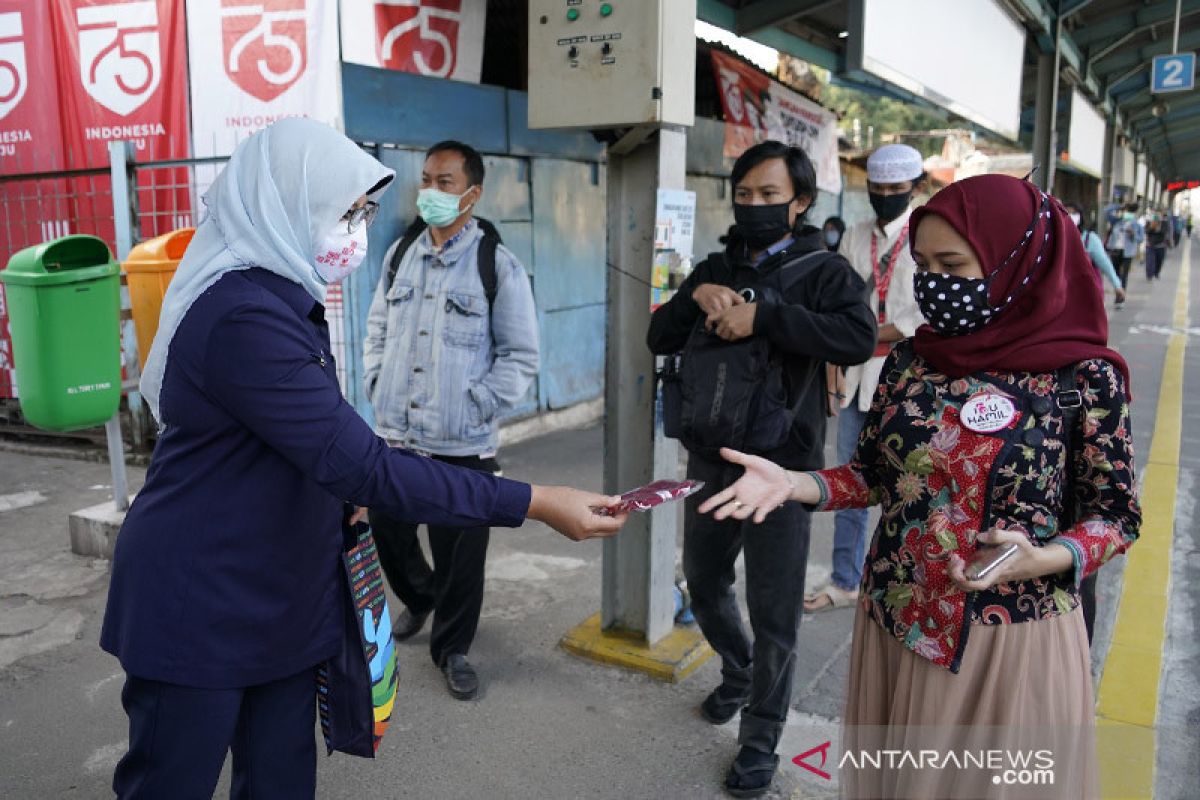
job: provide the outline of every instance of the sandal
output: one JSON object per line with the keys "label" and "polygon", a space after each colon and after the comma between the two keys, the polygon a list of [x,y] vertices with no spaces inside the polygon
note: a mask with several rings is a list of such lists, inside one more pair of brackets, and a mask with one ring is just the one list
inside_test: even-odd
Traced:
{"label": "sandal", "polygon": [[761,796],[770,789],[778,766],[779,758],[777,754],[766,754],[743,747],[729,768],[725,782],[725,791],[736,798],[749,798]]}
{"label": "sandal", "polygon": [[732,688],[723,682],[707,696],[700,706],[700,715],[707,721],[715,725],[722,725],[728,722],[739,713],[749,696],[749,688],[740,690]]}
{"label": "sandal", "polygon": [[859,589],[848,590],[842,589],[834,584],[830,583],[823,586],[814,592],[805,596],[804,603],[804,611],[808,613],[814,613],[827,610],[852,606],[857,603],[859,596]]}

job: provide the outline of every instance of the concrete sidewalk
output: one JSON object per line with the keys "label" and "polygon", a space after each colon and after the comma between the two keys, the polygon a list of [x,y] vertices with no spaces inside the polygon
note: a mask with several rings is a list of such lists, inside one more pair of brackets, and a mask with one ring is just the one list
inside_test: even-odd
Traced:
{"label": "concrete sidewalk", "polygon": [[[737,721],[715,728],[699,718],[695,707],[720,678],[715,659],[677,686],[577,659],[557,648],[559,637],[600,608],[600,543],[574,544],[534,522],[518,530],[493,531],[483,621],[471,655],[484,684],[480,699],[466,704],[452,699],[428,657],[428,632],[400,645],[401,695],[379,758],[372,762],[340,756],[319,760],[319,796],[400,798],[722,798],[722,777],[736,750]],[[107,585],[107,563],[70,555],[66,530],[68,513],[104,499],[108,481],[107,465],[0,451],[0,779],[0,798],[107,797],[112,768],[125,748],[125,720],[119,698],[123,675],[117,663],[96,646]],[[790,763],[792,758],[836,737],[848,665],[852,609],[806,616],[800,631],[792,714],[780,749],[781,774],[770,797],[834,797],[837,785]],[[1197,713],[1197,700],[1186,693],[1196,680],[1194,621],[1196,590],[1182,583],[1187,603],[1174,604],[1162,707],[1173,727],[1169,738],[1160,729],[1159,770],[1166,797],[1185,797],[1174,789],[1197,785],[1196,735],[1182,726]],[[1135,370],[1135,437],[1139,456],[1149,451],[1166,339],[1149,326],[1171,324],[1174,253],[1163,285],[1135,283],[1127,309],[1112,315],[1112,341],[1130,358]],[[501,454],[506,474],[519,479],[601,489],[602,439],[599,426],[523,441]],[[1102,667],[1121,583],[1122,559],[1103,572],[1101,614],[1094,659]],[[807,583],[812,587],[828,576],[833,516],[815,517]],[[1189,497],[1177,521],[1180,568],[1194,569],[1196,530]],[[1184,440],[1194,442],[1197,401],[1189,394],[1184,407]],[[1194,458],[1188,456],[1180,486],[1194,486]],[[1194,347],[1188,354],[1189,389],[1195,381]],[[139,487],[145,473],[134,467],[129,481]]]}

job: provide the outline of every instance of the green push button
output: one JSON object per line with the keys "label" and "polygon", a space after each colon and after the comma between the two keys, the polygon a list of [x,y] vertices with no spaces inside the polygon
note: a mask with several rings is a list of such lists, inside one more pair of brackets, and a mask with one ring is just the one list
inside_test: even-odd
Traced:
{"label": "green push button", "polygon": [[567,12],[567,19],[570,21],[575,21],[580,17],[580,12],[575,8],[570,8]]}
{"label": "green push button", "polygon": [[608,3],[603,3],[600,7],[600,15],[603,17],[607,17],[611,15],[613,11],[612,5]]}

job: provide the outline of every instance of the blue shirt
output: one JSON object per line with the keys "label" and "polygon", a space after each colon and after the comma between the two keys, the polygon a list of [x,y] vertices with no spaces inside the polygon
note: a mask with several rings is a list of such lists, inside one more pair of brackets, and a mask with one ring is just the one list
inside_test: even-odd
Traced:
{"label": "blue shirt", "polygon": [[794,244],[795,240],[794,236],[788,236],[788,237],[770,246],[765,250],[761,252],[757,258],[753,259],[752,266],[756,268],[770,257]]}
{"label": "blue shirt", "polygon": [[192,305],[172,340],[160,402],[164,426],[144,486],[129,511],[117,543],[100,646],[119,658],[127,673],[152,680],[206,688],[236,688],[290,676],[330,658],[341,647],[347,592],[341,575],[341,518],[345,501],[377,508],[401,520],[459,527],[521,525],[530,500],[529,486],[478,472],[457,469],[386,445],[343,399],[337,380],[322,309],[300,285],[259,268],[227,273]]}

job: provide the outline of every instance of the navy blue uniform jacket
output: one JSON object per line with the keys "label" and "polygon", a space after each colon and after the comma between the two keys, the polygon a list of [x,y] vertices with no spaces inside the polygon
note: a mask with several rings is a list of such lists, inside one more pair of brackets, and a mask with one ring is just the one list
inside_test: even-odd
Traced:
{"label": "navy blue uniform jacket", "polygon": [[175,334],[159,399],[164,425],[144,486],[129,511],[117,543],[100,646],[119,658],[127,673],[148,679],[203,688],[246,687],[292,675],[334,656],[340,646],[346,592],[339,572],[343,501],[374,507],[401,520],[459,527],[521,525],[530,501],[529,485],[463,470],[387,446],[343,399],[337,380],[322,308],[298,284],[259,268],[225,274],[192,305]]}

